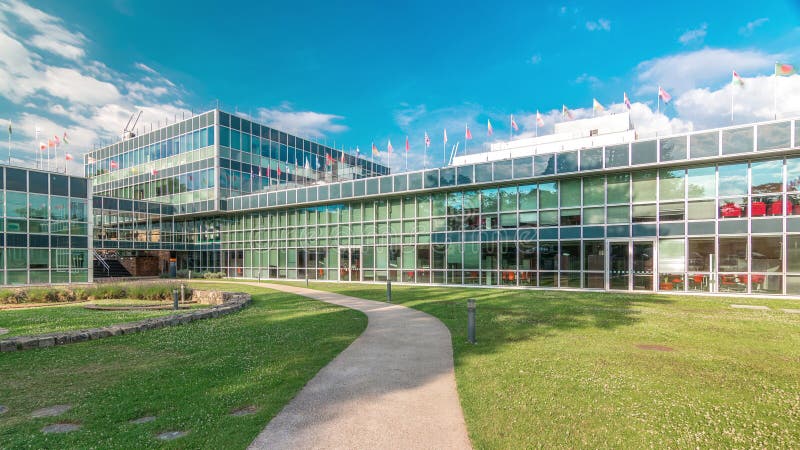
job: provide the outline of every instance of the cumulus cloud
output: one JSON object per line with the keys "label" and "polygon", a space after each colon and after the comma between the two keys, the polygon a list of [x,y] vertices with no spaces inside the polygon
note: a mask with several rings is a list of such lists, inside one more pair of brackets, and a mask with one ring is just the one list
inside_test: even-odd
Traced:
{"label": "cumulus cloud", "polygon": [[338,115],[321,113],[310,111],[293,111],[290,104],[284,104],[277,108],[259,108],[255,118],[269,126],[294,134],[314,138],[322,137],[329,133],[336,133],[348,130],[346,126],[337,122],[344,118]]}
{"label": "cumulus cloud", "polygon": [[641,63],[635,69],[637,81],[639,85],[635,92],[639,95],[655,94],[658,86],[662,86],[673,94],[679,94],[698,87],[712,85],[730,77],[732,68],[741,73],[754,71],[772,66],[779,56],[755,50],[734,50],[718,48],[704,48],[702,49],[648,60]]}
{"label": "cumulus cloud", "polygon": [[686,45],[692,43],[696,43],[702,42],[705,37],[707,33],[707,23],[703,23],[697,28],[688,30],[681,35],[678,40],[681,44]]}
{"label": "cumulus cloud", "polygon": [[611,31],[611,22],[607,19],[601,18],[596,21],[587,21],[585,25],[588,31]]}
{"label": "cumulus cloud", "polygon": [[534,65],[539,64],[542,60],[542,58],[540,54],[535,54],[529,58],[529,63],[534,64]]}
{"label": "cumulus cloud", "polygon": [[84,46],[87,42],[86,37],[80,33],[72,32],[64,27],[61,20],[38,9],[32,7],[18,0],[5,0],[0,3],[0,10],[5,11],[1,20],[7,28],[12,19],[30,28],[31,34],[29,41],[34,47],[56,54],[68,59],[77,60],[82,58],[85,54]]}
{"label": "cumulus cloud", "polygon": [[601,80],[597,77],[586,73],[583,73],[574,80],[575,83],[580,84],[588,84],[595,89],[603,84]]}
{"label": "cumulus cloud", "polygon": [[744,36],[748,36],[752,34],[755,30],[757,28],[768,22],[769,19],[765,17],[762,17],[749,22],[745,25],[739,29],[739,34]]}

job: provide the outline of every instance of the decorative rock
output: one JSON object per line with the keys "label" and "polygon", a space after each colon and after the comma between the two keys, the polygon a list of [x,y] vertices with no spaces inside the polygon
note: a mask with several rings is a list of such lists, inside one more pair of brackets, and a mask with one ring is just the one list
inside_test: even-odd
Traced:
{"label": "decorative rock", "polygon": [[81,425],[73,423],[58,423],[49,425],[42,428],[41,432],[46,434],[57,433],[66,433],[70,432],[75,431],[81,428]]}
{"label": "decorative rock", "polygon": [[5,341],[0,341],[0,352],[5,352],[16,351],[17,349],[17,345],[16,340],[3,340]]}
{"label": "decorative rock", "polygon": [[731,304],[731,307],[735,309],[739,309],[758,310],[769,310],[770,308],[766,306],[760,305],[747,305]]}
{"label": "decorative rock", "polygon": [[251,405],[241,408],[237,409],[231,412],[230,416],[238,417],[250,415],[255,414],[259,409],[255,406]]}
{"label": "decorative rock", "polygon": [[152,422],[156,420],[156,416],[145,416],[140,418],[132,420],[128,423],[135,424],[142,424]]}
{"label": "decorative rock", "polygon": [[39,409],[31,413],[31,417],[37,418],[44,417],[52,417],[60,415],[72,409],[72,405],[66,404],[56,405],[49,407]]}
{"label": "decorative rock", "polygon": [[52,337],[46,337],[44,338],[40,338],[39,341],[39,348],[42,348],[51,347],[55,345],[55,339]]}
{"label": "decorative rock", "polygon": [[0,416],[8,411],[8,408],[6,406],[2,405],[0,405]]}
{"label": "decorative rock", "polygon": [[189,433],[185,431],[170,431],[168,432],[163,432],[156,436],[159,440],[165,440],[163,441],[177,439],[187,435]]}

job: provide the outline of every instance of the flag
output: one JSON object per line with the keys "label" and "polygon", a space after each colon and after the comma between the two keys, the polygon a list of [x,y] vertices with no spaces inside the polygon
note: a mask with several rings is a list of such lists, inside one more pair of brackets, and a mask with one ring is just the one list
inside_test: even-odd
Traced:
{"label": "flag", "polygon": [[392,154],[393,150],[393,148],[390,140],[389,138],[387,148],[387,152],[390,154]]}
{"label": "flag", "polygon": [[372,154],[376,156],[378,156],[380,153],[379,149],[377,147],[373,141],[372,146]]}
{"label": "flag", "polygon": [[536,116],[536,120],[537,126],[544,126],[544,121],[542,116],[538,110],[537,109]]}
{"label": "flag", "polygon": [[277,166],[277,171],[276,169],[277,175],[277,177],[280,178],[282,173],[280,166],[280,162]]}
{"label": "flag", "polygon": [[472,139],[472,135],[468,125],[465,125],[465,138],[466,140],[470,140]]}
{"label": "flag", "polygon": [[605,110],[605,109],[601,103],[595,99],[593,97],[593,110],[596,112],[601,112]]}
{"label": "flag", "polygon": [[514,131],[519,131],[519,128],[513,117],[513,113],[511,116],[511,126]]}
{"label": "flag", "polygon": [[405,149],[406,153],[408,153],[410,149],[408,135],[406,138],[405,145]]}
{"label": "flag", "polygon": [[448,141],[448,139],[446,129],[444,129],[443,140],[443,141],[445,145]]}
{"label": "flag", "polygon": [[568,119],[573,119],[573,115],[571,111],[564,105],[562,103],[562,118],[565,117],[570,118]]}
{"label": "flag", "polygon": [[345,161],[345,155],[344,150],[341,154],[341,158],[340,159],[341,163],[344,163]]}
{"label": "flag", "polygon": [[424,139],[426,148],[430,146],[431,142],[431,141],[426,131],[424,134]]}
{"label": "flag", "polygon": [[151,175],[153,176],[157,176],[158,172],[158,170],[154,168],[154,169],[151,170]]}
{"label": "flag", "polygon": [[623,95],[623,101],[628,110],[632,109],[631,108],[631,103],[627,95],[628,94],[624,92]]}
{"label": "flag", "polygon": [[48,139],[48,147],[54,147],[55,145],[54,141],[52,139]]}
{"label": "flag", "polygon": [[789,76],[797,72],[794,66],[790,64],[781,63],[775,62],[775,76]]}
{"label": "flag", "polygon": [[73,156],[69,153],[67,153],[65,154],[65,158],[68,162],[69,161],[73,160]]}
{"label": "flag", "polygon": [[118,163],[116,161],[112,160],[110,162],[110,168],[113,169],[117,169],[118,167]]}
{"label": "flag", "polygon": [[64,132],[63,137],[62,139],[64,144],[69,144],[69,140],[68,139],[67,134],[68,133]]}
{"label": "flag", "polygon": [[332,156],[328,153],[326,153],[325,157],[326,161],[326,165],[332,165],[333,160]]}
{"label": "flag", "polygon": [[487,128],[488,136],[492,136],[493,132],[493,128],[491,124],[490,119],[487,119]]}
{"label": "flag", "polygon": [[732,72],[732,84],[736,86],[742,87],[744,86],[744,82],[740,75],[734,70]]}
{"label": "flag", "polygon": [[56,134],[54,137],[54,141],[56,146],[59,145],[60,145],[60,140],[58,136]]}
{"label": "flag", "polygon": [[658,97],[666,103],[669,103],[671,99],[672,98],[670,94],[665,91],[660,85],[658,88]]}
{"label": "flag", "polygon": [[40,150],[43,151],[47,149],[47,144],[41,141],[40,142]]}

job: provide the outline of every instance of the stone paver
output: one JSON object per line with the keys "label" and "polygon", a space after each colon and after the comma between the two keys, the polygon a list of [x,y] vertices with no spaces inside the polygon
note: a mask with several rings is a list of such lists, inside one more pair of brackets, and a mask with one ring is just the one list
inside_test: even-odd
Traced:
{"label": "stone paver", "polygon": [[52,417],[60,415],[72,409],[72,405],[64,404],[62,405],[56,405],[36,410],[31,413],[31,416],[35,418],[46,417]]}
{"label": "stone paver", "polygon": [[280,413],[276,416],[250,445],[250,449],[301,449],[305,448],[348,449],[384,448],[421,449],[466,449],[471,447],[456,388],[450,332],[439,320],[425,313],[401,306],[290,286],[266,284],[255,285],[297,294],[364,312],[370,321],[364,333],[316,375]]}
{"label": "stone paver", "polygon": [[46,434],[61,433],[66,433],[78,430],[81,428],[81,425],[72,423],[57,423],[46,426],[42,428],[41,432]]}
{"label": "stone paver", "polygon": [[177,439],[187,435],[189,433],[185,431],[167,431],[169,432],[164,432],[157,435],[157,439],[166,441],[171,440]]}
{"label": "stone paver", "polygon": [[235,417],[239,417],[244,416],[255,414],[259,410],[257,407],[253,406],[245,406],[247,407],[240,408],[232,411],[230,415]]}
{"label": "stone paver", "polygon": [[748,305],[732,304],[731,307],[735,309],[739,309],[758,310],[769,310],[770,308],[766,306],[760,305]]}
{"label": "stone paver", "polygon": [[152,422],[156,420],[156,416],[145,416],[140,418],[132,420],[128,423],[135,424],[142,424]]}

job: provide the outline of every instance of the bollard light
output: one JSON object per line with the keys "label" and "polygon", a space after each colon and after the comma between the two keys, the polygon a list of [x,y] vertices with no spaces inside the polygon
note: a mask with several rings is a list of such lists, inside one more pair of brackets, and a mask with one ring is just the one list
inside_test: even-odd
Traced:
{"label": "bollard light", "polygon": [[468,341],[472,344],[476,343],[476,305],[476,301],[473,299],[468,299],[467,310],[468,308]]}
{"label": "bollard light", "polygon": [[173,308],[174,310],[178,310],[179,308],[179,290],[177,289],[173,289]]}
{"label": "bollard light", "polygon": [[186,302],[185,295],[185,285],[182,283],[180,286],[180,301],[181,303],[185,303]]}
{"label": "bollard light", "polygon": [[387,302],[390,303],[392,302],[392,297],[391,278],[387,279]]}

